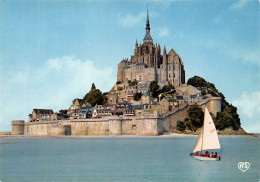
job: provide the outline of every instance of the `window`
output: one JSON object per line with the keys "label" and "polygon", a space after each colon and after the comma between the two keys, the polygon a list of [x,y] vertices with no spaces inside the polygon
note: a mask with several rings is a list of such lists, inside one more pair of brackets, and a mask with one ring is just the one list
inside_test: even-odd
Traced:
{"label": "window", "polygon": [[172,109],[172,106],[169,106],[169,111],[173,110]]}

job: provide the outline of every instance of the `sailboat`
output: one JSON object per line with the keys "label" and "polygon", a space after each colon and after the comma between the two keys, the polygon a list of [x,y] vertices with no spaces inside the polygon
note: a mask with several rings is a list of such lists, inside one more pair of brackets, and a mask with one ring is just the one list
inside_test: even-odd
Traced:
{"label": "sailboat", "polygon": [[[212,161],[216,161],[221,160],[221,156],[222,150],[220,146],[218,135],[213,121],[207,107],[205,107],[204,118],[203,127],[202,127],[198,138],[192,153],[190,155],[194,158],[200,160]],[[219,150],[221,150],[221,151],[217,153],[221,155],[220,156],[214,157],[208,157],[203,155],[206,151],[215,152]]]}

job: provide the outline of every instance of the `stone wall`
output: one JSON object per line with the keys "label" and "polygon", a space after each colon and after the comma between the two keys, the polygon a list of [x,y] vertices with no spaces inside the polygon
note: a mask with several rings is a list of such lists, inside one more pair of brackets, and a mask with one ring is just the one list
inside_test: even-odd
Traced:
{"label": "stone wall", "polygon": [[2,131],[1,130],[0,135],[12,135],[12,132],[8,131]]}
{"label": "stone wall", "polygon": [[70,121],[71,127],[71,135],[109,135],[109,120],[107,119],[88,119],[84,120],[74,120]]}
{"label": "stone wall", "polygon": [[70,125],[62,125],[58,123],[60,122],[39,122],[35,123],[33,122],[29,122],[31,123],[26,123],[25,126],[24,130],[24,134],[30,136],[45,136],[62,135],[70,135]]}
{"label": "stone wall", "polygon": [[119,119],[113,119],[109,120],[109,135],[122,135],[122,118],[117,118]]}
{"label": "stone wall", "polygon": [[158,122],[158,132],[174,132],[176,128],[177,123],[178,121],[182,121],[187,117],[189,106],[186,104],[184,104],[179,107],[180,108],[175,108],[173,111],[166,113],[162,115],[161,116]]}
{"label": "stone wall", "polygon": [[219,97],[211,97],[207,103],[202,105],[201,107],[203,110],[204,112],[205,106],[208,108],[209,112],[210,112],[215,115],[216,118],[218,112],[221,112],[221,98]]}
{"label": "stone wall", "polygon": [[122,135],[141,135],[139,136],[146,135],[158,135],[157,126],[157,120],[158,120],[157,116],[152,115],[149,115],[145,116],[140,116],[123,118],[122,123]]}
{"label": "stone wall", "polygon": [[142,117],[137,119],[137,135],[156,135],[160,134],[158,133],[157,124],[158,120],[157,117],[148,117],[146,118]]}
{"label": "stone wall", "polygon": [[122,135],[136,135],[137,133],[137,123],[135,119],[134,121],[134,117],[126,117],[128,118],[124,118],[122,121]]}
{"label": "stone wall", "polygon": [[[174,132],[178,121],[182,121],[187,117],[189,108],[190,106],[186,103],[182,105],[170,112],[160,115],[160,117],[158,120],[158,131],[159,133],[164,132]],[[203,113],[206,105],[207,109],[208,107],[209,112],[213,113],[216,117],[216,113],[221,112],[221,98],[219,97],[211,97],[198,105],[203,109]]]}
{"label": "stone wall", "polygon": [[12,123],[12,135],[24,135],[24,125],[25,121],[23,120],[13,120]]}
{"label": "stone wall", "polygon": [[33,122],[25,123],[25,135],[32,136],[44,136],[67,135],[158,135],[157,128],[157,116],[150,115],[152,116],[132,117],[114,117],[94,119],[90,119],[76,120],[67,121],[45,122]]}

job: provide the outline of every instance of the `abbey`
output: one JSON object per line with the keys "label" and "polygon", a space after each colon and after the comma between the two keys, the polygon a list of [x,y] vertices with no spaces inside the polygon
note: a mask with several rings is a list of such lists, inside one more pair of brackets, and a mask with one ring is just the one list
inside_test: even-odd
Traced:
{"label": "abbey", "polygon": [[[215,116],[221,111],[221,97],[215,97],[207,93],[203,94],[198,88],[185,84],[185,74],[184,65],[178,54],[172,49],[167,53],[165,46],[162,55],[160,44],[154,44],[150,31],[149,14],[147,9],[146,33],[142,44],[136,43],[134,53],[130,60],[124,58],[118,65],[117,82],[109,92],[102,94],[103,102],[99,106],[97,102],[91,105],[90,100],[83,98],[78,98],[74,99],[70,108],[61,110],[57,113],[50,109],[33,109],[33,111],[29,116],[29,123],[22,120],[12,120],[12,135],[18,135],[39,136],[78,135],[160,135],[164,132],[176,132],[177,121],[184,121],[187,117],[189,108],[195,103],[202,108],[207,107],[210,112]],[[156,84],[157,92],[161,91],[159,95],[155,95],[149,86]],[[92,85],[90,93],[101,92]],[[92,98],[97,96],[92,94]],[[158,85],[154,81],[157,81]]]}
{"label": "abbey", "polygon": [[147,11],[146,33],[144,38],[143,43],[138,45],[138,40],[136,43],[134,53],[131,57],[130,61],[127,59],[123,59],[118,65],[117,82],[127,83],[128,81],[132,81],[136,80],[139,82],[143,82],[148,83],[152,81],[156,80],[161,87],[170,83],[176,87],[186,83],[185,82],[185,72],[184,65],[179,55],[172,49],[167,53],[165,45],[164,47],[163,54],[161,54],[161,48],[160,44],[154,44],[152,37],[150,33],[149,12]]}

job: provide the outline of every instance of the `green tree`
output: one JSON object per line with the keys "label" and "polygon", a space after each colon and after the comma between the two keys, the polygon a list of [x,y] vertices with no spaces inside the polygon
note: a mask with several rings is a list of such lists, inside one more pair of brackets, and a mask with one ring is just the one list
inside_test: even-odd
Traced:
{"label": "green tree", "polygon": [[205,88],[206,90],[207,88],[208,93],[209,93],[213,96],[218,96],[219,94],[219,93],[214,84],[211,83],[206,81],[205,79],[198,76],[195,76],[191,78],[187,81],[188,86],[189,85],[193,85],[191,86],[197,87],[202,89],[202,93],[205,94],[206,92]]}
{"label": "green tree", "polygon": [[198,128],[202,126],[203,125],[204,115],[204,114],[202,110],[197,104],[193,104],[189,109],[188,111],[188,115],[192,125],[196,128]]}
{"label": "green tree", "polygon": [[139,82],[135,79],[133,82],[129,81],[128,80],[128,85],[131,86],[136,86],[138,83]]}
{"label": "green tree", "polygon": [[239,130],[237,129],[241,128],[241,124],[239,116],[237,112],[237,108],[234,106],[228,103],[223,94],[216,89],[215,85],[198,76],[194,76],[188,80],[187,84],[195,87],[199,87],[202,89],[202,93],[205,94],[207,90],[212,96],[217,96],[221,97],[221,113],[218,113],[215,121],[216,127],[218,130],[222,130],[226,128],[231,127],[235,130]]}
{"label": "green tree", "polygon": [[185,122],[179,121],[177,123],[176,129],[180,131],[184,131],[186,128],[186,127],[184,123]]}
{"label": "green tree", "polygon": [[134,99],[135,101],[139,101],[141,98],[142,97],[142,93],[137,92],[137,93],[134,94]]}
{"label": "green tree", "polygon": [[187,130],[196,131],[197,128],[193,126],[190,119],[186,118],[184,122],[184,124]]}
{"label": "green tree", "polygon": [[103,104],[104,99],[102,95],[102,92],[98,89],[93,89],[85,95],[83,99],[87,102],[91,104],[92,107],[96,105],[96,104],[99,105]]}
{"label": "green tree", "polygon": [[97,89],[96,88],[96,87],[94,83],[92,83],[91,90]]}
{"label": "green tree", "polygon": [[158,98],[159,93],[160,89],[160,88],[157,81],[152,81],[149,86],[149,92],[151,92],[153,97],[154,98]]}
{"label": "green tree", "polygon": [[164,86],[163,87],[161,90],[162,93],[168,92],[175,89],[175,88],[171,83],[167,83],[169,84]]}
{"label": "green tree", "polygon": [[104,105],[108,103],[108,92],[105,92],[102,94],[103,102],[102,104]]}

